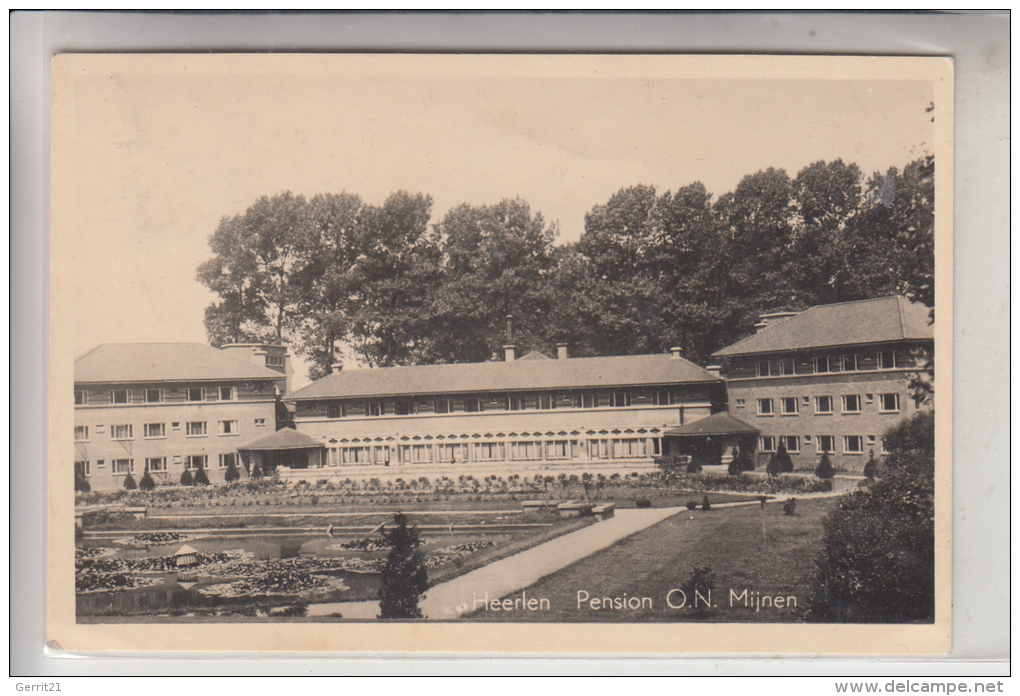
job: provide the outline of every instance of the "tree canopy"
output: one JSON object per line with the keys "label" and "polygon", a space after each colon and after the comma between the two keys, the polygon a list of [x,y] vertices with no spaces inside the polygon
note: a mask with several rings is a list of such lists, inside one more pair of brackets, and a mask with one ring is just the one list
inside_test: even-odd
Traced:
{"label": "tree canopy", "polygon": [[705,364],[713,352],[747,335],[761,312],[804,309],[813,305],[899,294],[934,306],[934,158],[927,155],[903,167],[865,177],[856,165],[839,161],[812,163],[792,178],[780,168],[751,173],[717,199],[698,181],[663,193],[648,183],[625,187],[589,210],[578,242],[555,245],[558,229],[519,197],[488,205],[458,204],[433,222],[432,198],[398,190],[377,206],[349,192],[316,195],[309,200],[289,192],[259,199],[242,214],[223,218],[209,241],[214,256],[199,267],[198,279],[218,296],[206,310],[206,327],[211,343],[285,341],[310,362],[312,379],[330,373],[344,345],[366,363],[374,366],[485,361],[501,352],[506,314],[515,315],[515,341],[520,351],[538,350],[551,355],[557,342],[569,342],[574,356],[658,353],[678,345],[689,359]]}

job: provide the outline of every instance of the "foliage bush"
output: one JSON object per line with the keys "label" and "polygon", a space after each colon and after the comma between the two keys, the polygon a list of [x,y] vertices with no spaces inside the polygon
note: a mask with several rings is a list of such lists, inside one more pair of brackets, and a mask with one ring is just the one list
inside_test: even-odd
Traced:
{"label": "foliage bush", "polygon": [[869,453],[869,458],[864,467],[863,472],[867,479],[873,480],[877,478],[879,471],[879,465],[877,460],[875,459],[873,449]]}
{"label": "foliage bush", "polygon": [[652,504],[650,499],[646,498],[638,498],[635,502],[636,508],[651,508]]}
{"label": "foliage bush", "polygon": [[681,586],[688,604],[694,611],[694,615],[705,615],[711,611],[711,607],[706,605],[715,586],[715,575],[710,566],[698,566],[693,569],[692,573]]}
{"label": "foliage bush", "polygon": [[693,511],[697,509],[698,505],[699,504],[695,501],[687,501],[685,504],[687,510]]}
{"label": "foliage bush", "polygon": [[695,459],[691,459],[686,468],[686,473],[693,474],[700,473],[703,471],[703,467],[701,463]]}
{"label": "foliage bush", "polygon": [[84,475],[79,473],[75,475],[74,482],[74,489],[76,493],[91,493],[91,487],[87,479]]}
{"label": "foliage bush", "polygon": [[819,557],[810,613],[812,619],[829,622],[905,623],[932,622],[934,618],[934,413],[921,412],[897,425],[882,437],[889,454],[885,461],[885,477],[868,488],[848,494],[824,521],[823,549]]}
{"label": "foliage bush", "polygon": [[795,515],[797,503],[795,498],[789,498],[783,505],[783,511],[785,515],[790,516]]}
{"label": "foliage bush", "polygon": [[139,486],[140,490],[145,491],[151,491],[155,489],[156,484],[147,468],[139,482]]}
{"label": "foliage bush", "polygon": [[733,459],[730,463],[728,469],[728,473],[732,476],[748,471],[753,471],[755,467],[753,460],[749,453],[745,448],[737,447]]}
{"label": "foliage bush", "polygon": [[835,472],[831,463],[831,461],[827,453],[823,453],[815,472],[816,477],[820,479],[831,479],[835,476]]}
{"label": "foliage bush", "polygon": [[129,472],[125,477],[123,484],[123,488],[126,490],[136,490],[138,486],[133,477]]}

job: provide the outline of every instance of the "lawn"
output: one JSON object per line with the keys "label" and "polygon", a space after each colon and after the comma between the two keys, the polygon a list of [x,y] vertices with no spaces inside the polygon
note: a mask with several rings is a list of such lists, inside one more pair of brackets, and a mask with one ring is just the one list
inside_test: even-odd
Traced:
{"label": "lawn", "polygon": [[[784,515],[781,505],[751,506],[681,513],[560,570],[512,597],[548,599],[550,610],[541,612],[501,613],[500,620],[564,622],[580,621],[635,622],[661,621],[760,622],[803,622],[811,592],[810,579],[822,537],[821,520],[839,499],[800,500],[793,516]],[[682,595],[671,590],[681,588],[696,566],[710,566],[716,577],[709,612],[695,612],[693,595],[683,604]]]}

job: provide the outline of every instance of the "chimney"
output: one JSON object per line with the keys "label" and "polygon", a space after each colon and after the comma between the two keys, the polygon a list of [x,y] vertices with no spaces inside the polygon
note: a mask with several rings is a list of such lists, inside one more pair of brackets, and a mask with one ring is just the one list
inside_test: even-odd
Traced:
{"label": "chimney", "polygon": [[681,352],[681,347],[671,347],[670,350],[672,359],[682,359]]}
{"label": "chimney", "polygon": [[787,311],[768,313],[759,315],[759,322],[754,325],[757,334],[772,325],[774,325],[791,317],[798,315],[801,312]]}
{"label": "chimney", "polygon": [[722,369],[720,365],[709,365],[705,369],[710,373],[718,377],[721,377],[721,369]]}
{"label": "chimney", "polygon": [[514,361],[516,357],[515,346],[513,343],[513,315],[509,313],[506,317],[506,343],[503,347],[504,351],[505,361],[510,362]]}
{"label": "chimney", "polygon": [[342,362],[338,361],[331,364],[331,373],[336,374],[340,373],[343,369],[344,366]]}
{"label": "chimney", "polygon": [[569,345],[566,343],[557,343],[557,359],[564,360],[569,358]]}

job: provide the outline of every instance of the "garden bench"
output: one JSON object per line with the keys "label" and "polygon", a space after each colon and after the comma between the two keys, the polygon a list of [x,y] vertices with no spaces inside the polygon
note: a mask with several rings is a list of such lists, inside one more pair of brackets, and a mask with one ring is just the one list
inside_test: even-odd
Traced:
{"label": "garden bench", "polygon": [[593,506],[591,503],[585,503],[573,501],[570,501],[558,504],[557,506],[560,518],[571,518],[591,515]]}
{"label": "garden bench", "polygon": [[524,512],[544,510],[544,509],[556,507],[557,505],[556,501],[534,500],[526,500],[521,502]]}
{"label": "garden bench", "polygon": [[600,522],[614,517],[615,503],[608,503],[593,507],[591,512]]}

